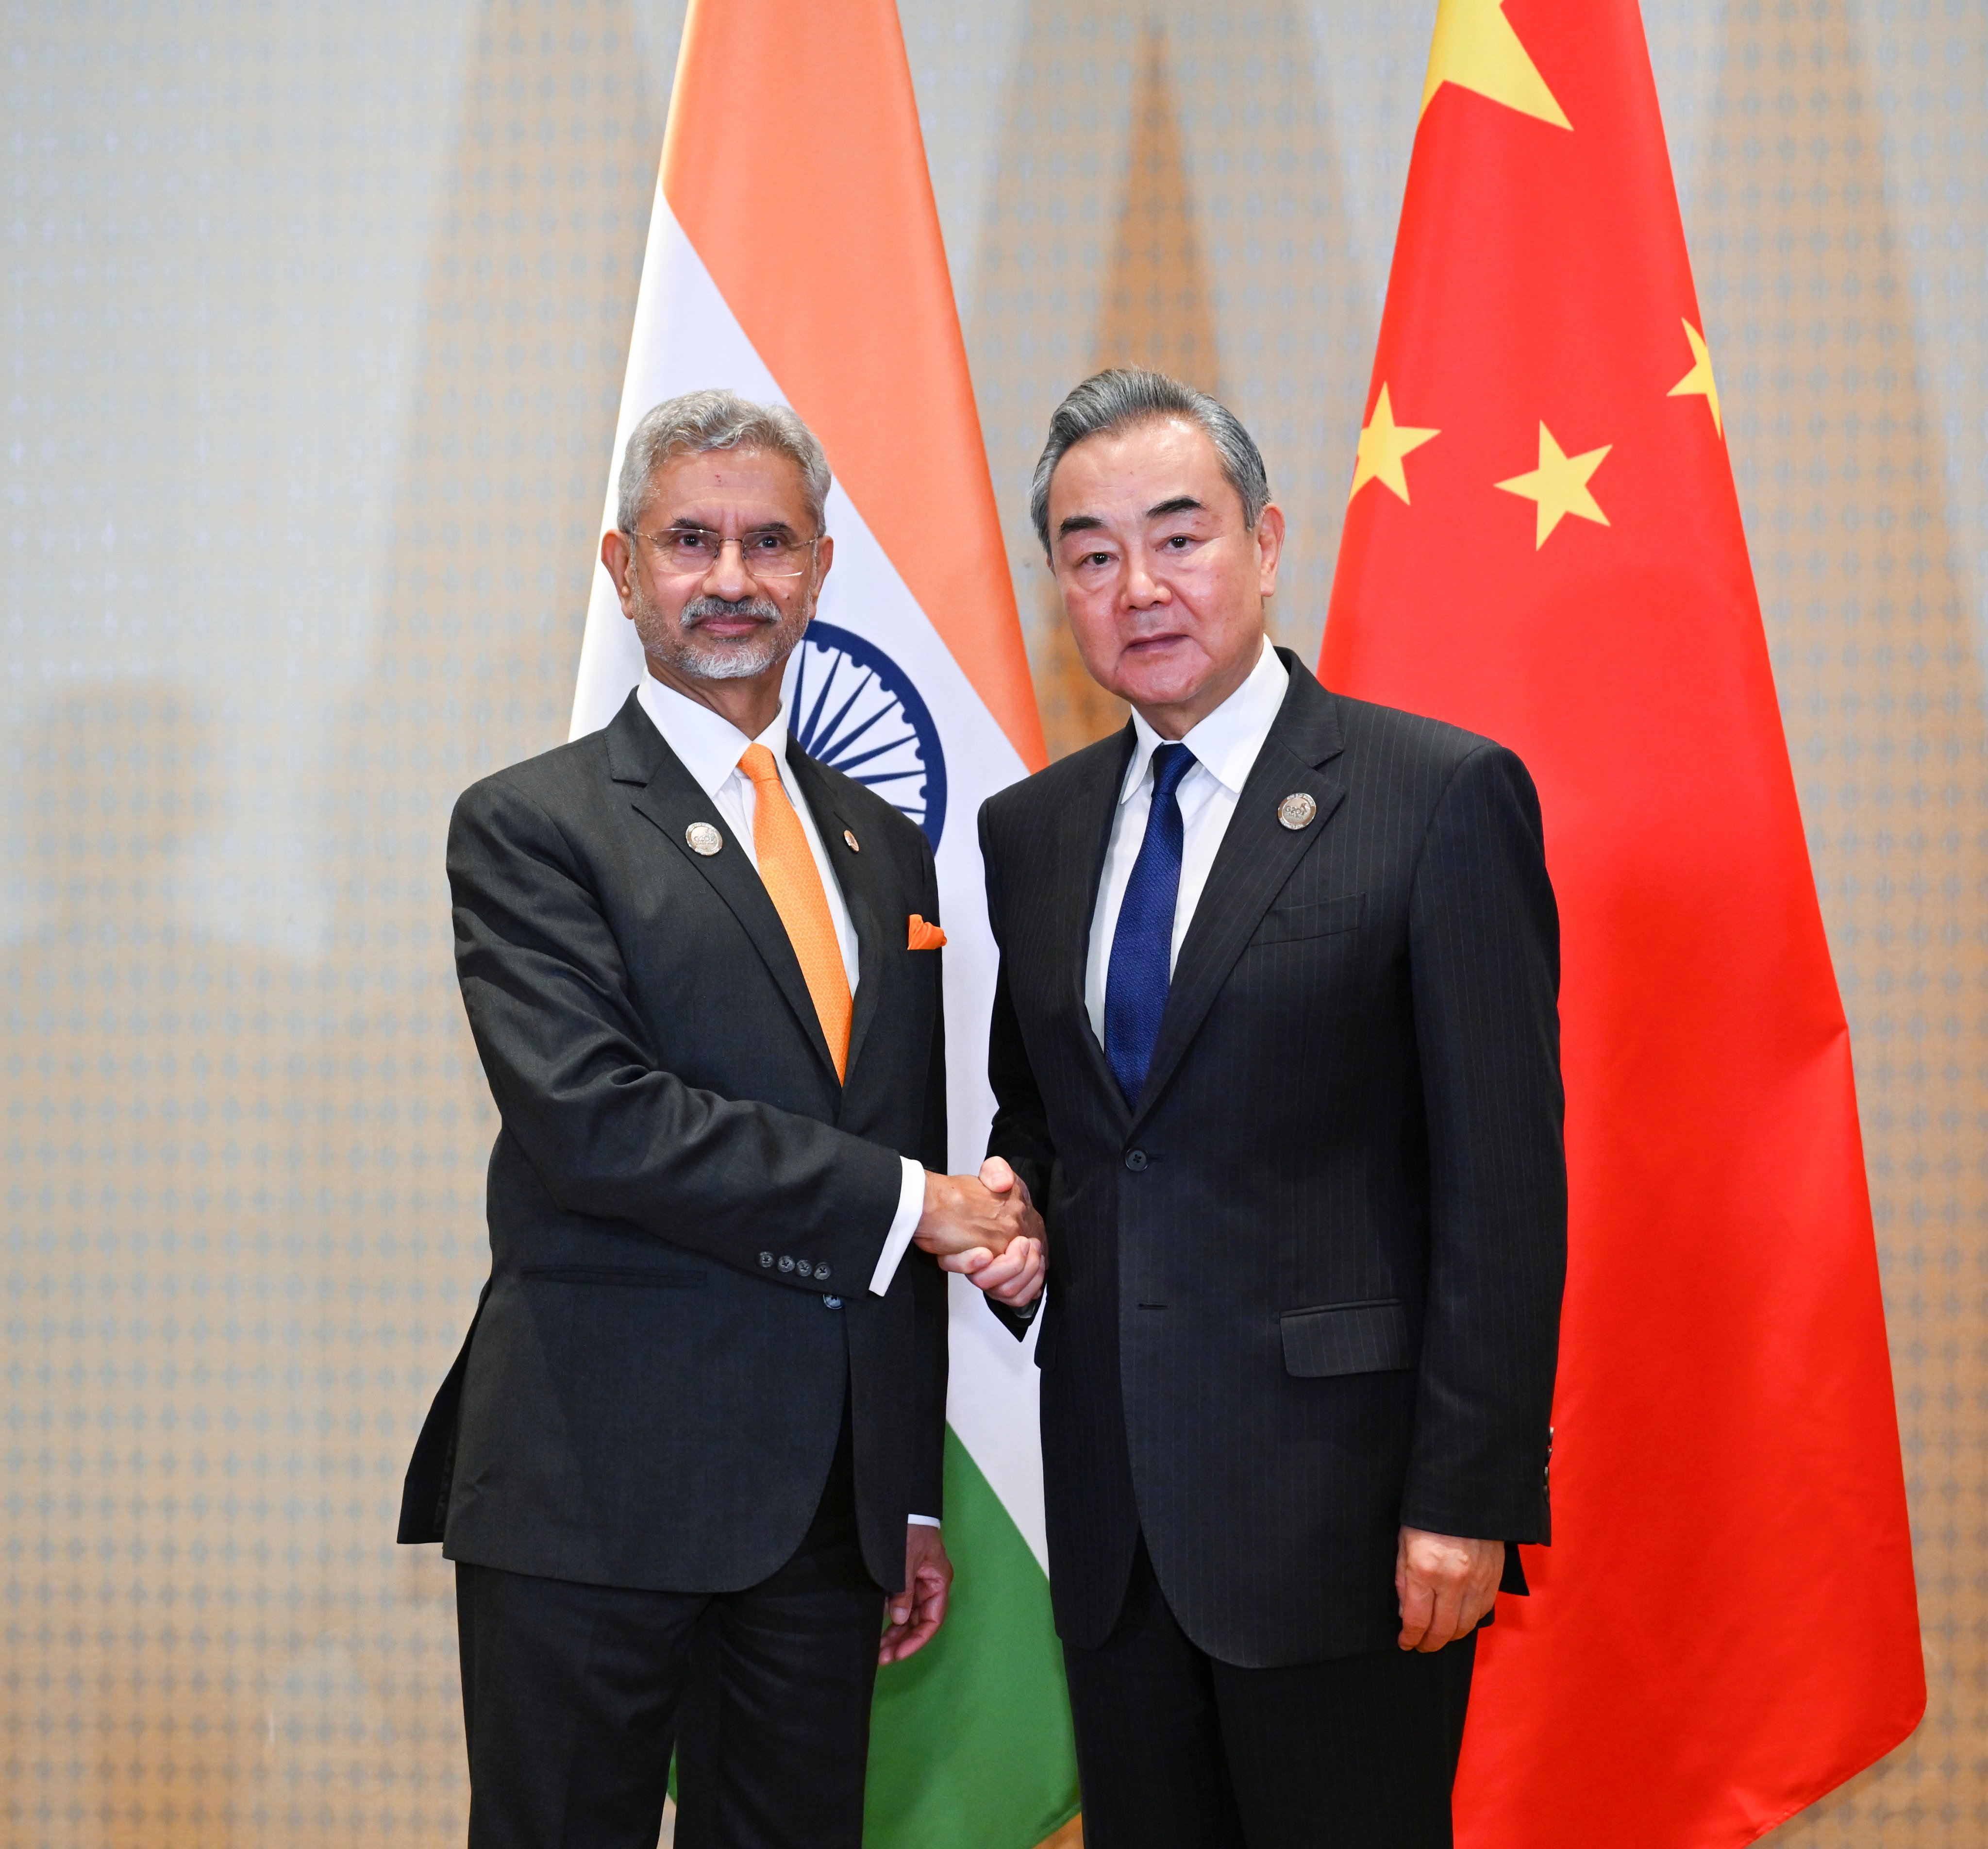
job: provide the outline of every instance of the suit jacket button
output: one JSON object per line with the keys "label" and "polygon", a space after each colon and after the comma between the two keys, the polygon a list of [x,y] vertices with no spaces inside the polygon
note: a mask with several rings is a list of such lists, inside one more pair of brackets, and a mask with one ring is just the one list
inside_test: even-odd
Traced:
{"label": "suit jacket button", "polygon": [[802,1260],[797,1263],[796,1268],[800,1276],[807,1278],[813,1275],[813,1268],[810,1261]]}
{"label": "suit jacket button", "polygon": [[770,1268],[775,1262],[774,1256],[770,1251],[762,1251],[759,1255],[759,1264],[763,1268]]}
{"label": "suit jacket button", "polygon": [[1134,1173],[1144,1171],[1148,1166],[1148,1157],[1143,1150],[1134,1148],[1127,1153],[1124,1157],[1124,1167]]}
{"label": "suit jacket button", "polygon": [[783,1274],[793,1272],[796,1268],[796,1261],[789,1255],[782,1255],[778,1261],[778,1269]]}
{"label": "suit jacket button", "polygon": [[838,1295],[824,1294],[822,1299],[824,1306],[832,1310],[842,1308],[843,1299]]}
{"label": "suit jacket button", "polygon": [[830,1268],[826,1264],[816,1264],[814,1274],[816,1282],[826,1282],[830,1277]]}

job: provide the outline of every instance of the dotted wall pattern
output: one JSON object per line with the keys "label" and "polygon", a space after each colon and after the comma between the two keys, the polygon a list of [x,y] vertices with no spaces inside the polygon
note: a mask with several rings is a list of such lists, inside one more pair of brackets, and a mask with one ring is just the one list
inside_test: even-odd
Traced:
{"label": "dotted wall pattern", "polygon": [[1841,1849],[1975,1844],[1988,1837],[1988,1602],[1983,1595],[1988,1444],[1988,770],[1980,665],[1957,575],[1937,421],[1932,413],[1863,33],[1844,0],[1736,0],[1725,19],[1720,81],[1695,193],[1696,257],[1786,724],[1830,940],[1851,1027],[1898,1400],[1929,1688],[1927,1719],[1905,1747],[1777,1834],[1776,1840]]}
{"label": "dotted wall pattern", "polygon": [[971,297],[962,304],[982,418],[1053,756],[1108,730],[1114,710],[1076,688],[1058,603],[1026,517],[1027,484],[1056,402],[1098,364],[1127,357],[1184,368],[1200,383],[1217,382],[1257,436],[1292,530],[1273,618],[1280,640],[1314,655],[1320,633],[1378,313],[1370,272],[1353,248],[1330,123],[1315,71],[1312,22],[1282,3],[1111,5],[1106,0],[1028,0],[1007,84],[997,186],[986,192]]}
{"label": "dotted wall pattern", "polygon": [[[373,408],[392,477],[370,577],[314,616],[361,637],[345,672],[300,687],[272,671],[227,696],[170,672],[168,647],[122,673],[113,637],[75,689],[26,700],[7,748],[20,939],[0,966],[7,1147],[5,1666],[0,1678],[0,1841],[43,1846],[415,1845],[461,1841],[465,1807],[451,1573],[436,1552],[394,1546],[400,1471],[487,1270],[481,1176],[494,1120],[453,984],[441,841],[454,795],[477,774],[562,740],[661,130],[627,6],[489,1],[433,52],[451,72],[401,401]],[[174,133],[282,144],[280,85],[296,57],[225,22],[160,54],[169,67],[207,73]],[[110,517],[124,514],[114,446],[183,437],[273,452],[300,438],[229,379],[226,337],[185,354],[170,329],[164,353],[213,372],[218,401],[174,399],[123,428],[114,397],[73,441],[106,445]],[[252,888],[269,852],[262,832],[302,834],[316,855],[317,955],[287,955],[216,932],[188,878],[205,862]],[[235,698],[307,704],[329,738],[275,817],[242,816]],[[214,608],[206,573],[256,572],[280,594],[285,530],[217,506],[208,564],[135,597],[144,621],[196,636]],[[179,290],[221,323],[301,312],[272,272],[204,262],[195,216]],[[394,160],[423,155],[377,123],[323,182],[391,190]],[[15,571],[37,621],[60,625],[39,577],[17,469]],[[309,410],[321,435],[353,415],[327,401]],[[184,533],[137,550],[172,560]],[[337,510],[292,510],[299,529]]]}

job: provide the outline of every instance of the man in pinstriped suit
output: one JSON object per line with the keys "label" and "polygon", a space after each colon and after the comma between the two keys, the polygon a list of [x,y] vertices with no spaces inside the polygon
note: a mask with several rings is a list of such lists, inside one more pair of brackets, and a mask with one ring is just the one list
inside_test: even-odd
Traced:
{"label": "man in pinstriped suit", "polygon": [[492,1281],[409,1466],[400,1538],[440,1541],[455,1563],[473,1849],[654,1849],[675,1755],[682,1849],[853,1849],[862,1839],[871,1699],[877,1667],[919,1650],[942,1622],[952,1573],[941,1539],[947,1289],[927,1254],[953,1252],[982,1288],[1027,1296],[1040,1258],[1031,1213],[970,1177],[948,1177],[938,890],[932,851],[918,828],[873,792],[808,756],[790,737],[782,677],[832,561],[827,458],[798,416],[713,388],[655,406],[631,433],[602,559],[644,647],[644,677],[605,730],[479,781],[458,802],[448,845],[457,963],[466,1012],[502,1121],[489,1173]]}
{"label": "man in pinstriped suit", "polygon": [[[1090,1849],[1445,1845],[1476,1631],[1499,1588],[1523,1591],[1515,1543],[1547,1540],[1550,1414],[1564,1258],[1565,1185],[1557,1045],[1557,923],[1532,781],[1510,750],[1442,723],[1333,695],[1263,632],[1283,531],[1254,442],[1223,406],[1159,374],[1121,370],[1087,381],[1058,409],[1035,482],[1033,514],[1087,667],[1134,708],[1128,727],[991,800],[981,818],[992,920],[1002,956],[989,1057],[999,1107],[990,1146],[1043,1209],[1053,1271],[1038,1347],[1052,1586],[1069,1675]],[[1035,1312],[992,1305],[1019,1333]]]}

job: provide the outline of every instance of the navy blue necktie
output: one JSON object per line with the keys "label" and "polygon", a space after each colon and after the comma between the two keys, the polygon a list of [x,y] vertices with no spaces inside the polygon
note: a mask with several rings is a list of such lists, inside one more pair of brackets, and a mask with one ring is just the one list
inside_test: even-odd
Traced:
{"label": "navy blue necktie", "polygon": [[1153,788],[1145,834],[1128,880],[1117,918],[1108,964],[1104,1012],[1106,1056],[1128,1104],[1135,1104],[1143,1088],[1156,1044],[1170,984],[1172,937],[1183,852],[1183,822],[1176,795],[1178,785],[1197,761],[1184,743],[1159,745],[1152,757]]}

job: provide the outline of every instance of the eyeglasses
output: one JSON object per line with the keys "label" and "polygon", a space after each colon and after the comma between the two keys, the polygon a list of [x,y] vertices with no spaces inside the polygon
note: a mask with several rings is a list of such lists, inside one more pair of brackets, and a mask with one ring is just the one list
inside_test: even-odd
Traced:
{"label": "eyeglasses", "polygon": [[705,527],[674,527],[660,534],[637,531],[634,537],[648,541],[666,570],[675,575],[705,577],[718,564],[727,545],[737,545],[742,569],[757,580],[798,577],[806,569],[814,548],[825,535],[797,540],[782,529],[758,530],[734,540]]}

